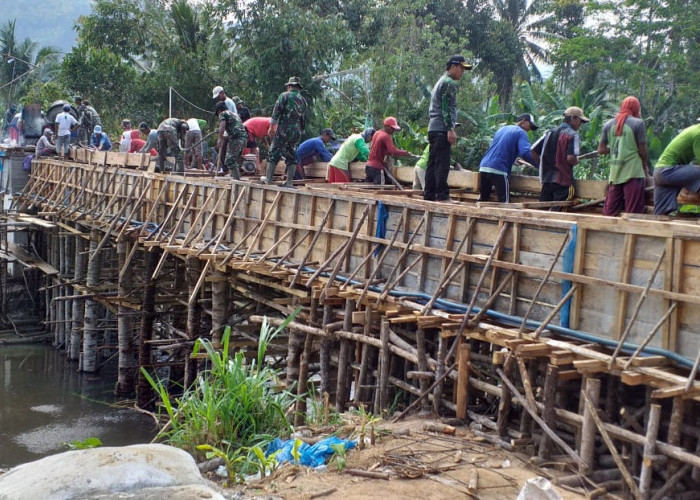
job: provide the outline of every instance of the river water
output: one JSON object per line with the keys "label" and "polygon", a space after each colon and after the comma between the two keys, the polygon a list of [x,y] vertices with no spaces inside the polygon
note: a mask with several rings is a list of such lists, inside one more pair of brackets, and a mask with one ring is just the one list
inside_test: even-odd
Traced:
{"label": "river water", "polygon": [[106,404],[115,400],[113,393],[116,377],[114,372],[116,363],[111,363],[97,374],[81,374],[76,371],[76,364],[67,362],[64,354],[51,346],[43,345],[0,345],[0,469],[31,461],[70,449],[64,444],[94,437],[100,438],[104,446],[117,446],[150,442],[156,432],[154,420],[143,414],[129,409],[115,408]]}

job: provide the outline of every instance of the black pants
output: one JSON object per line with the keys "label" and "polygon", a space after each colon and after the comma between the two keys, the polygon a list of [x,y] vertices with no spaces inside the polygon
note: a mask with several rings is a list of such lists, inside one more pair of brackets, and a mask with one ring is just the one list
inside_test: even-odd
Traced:
{"label": "black pants", "polygon": [[509,177],[505,175],[497,174],[486,172],[479,172],[480,182],[480,194],[479,201],[489,201],[492,189],[493,187],[496,192],[498,202],[505,203],[509,203]]}
{"label": "black pants", "polygon": [[440,201],[449,199],[449,189],[447,181],[450,167],[451,153],[451,146],[447,139],[447,131],[443,132],[429,132],[428,135],[430,147],[428,163],[426,171],[424,191],[424,199],[431,201]]}
{"label": "black pants", "polygon": [[379,169],[368,166],[366,166],[366,177],[365,182],[372,183],[376,185],[382,185],[386,183],[384,181],[383,170]]}

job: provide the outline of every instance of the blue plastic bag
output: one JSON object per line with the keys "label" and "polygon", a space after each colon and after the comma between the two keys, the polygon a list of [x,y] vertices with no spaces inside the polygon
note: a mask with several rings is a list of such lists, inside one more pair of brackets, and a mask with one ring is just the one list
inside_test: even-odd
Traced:
{"label": "blue plastic bag", "polygon": [[[355,448],[357,442],[349,440],[344,440],[333,436],[324,439],[313,445],[302,442],[298,448],[299,456],[299,464],[310,467],[317,467],[325,464],[328,459],[335,453],[331,446],[337,444],[342,444],[346,450]],[[266,452],[266,457],[279,450],[280,450],[276,456],[277,462],[294,462],[292,451],[295,439],[286,440],[286,441],[277,438],[268,445]]]}

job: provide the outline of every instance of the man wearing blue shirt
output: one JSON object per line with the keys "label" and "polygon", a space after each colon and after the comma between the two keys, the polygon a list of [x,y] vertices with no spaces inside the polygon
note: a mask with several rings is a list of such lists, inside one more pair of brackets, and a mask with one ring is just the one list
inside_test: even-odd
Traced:
{"label": "man wearing blue shirt", "polygon": [[297,150],[297,166],[294,178],[296,180],[305,178],[304,166],[313,163],[318,160],[325,162],[329,162],[332,157],[331,152],[326,148],[326,144],[336,138],[332,129],[328,128],[322,130],[321,136],[307,140],[301,143]]}
{"label": "man wearing blue shirt", "polygon": [[93,130],[90,140],[90,147],[96,149],[100,151],[108,151],[112,149],[112,144],[107,134],[102,131],[102,127],[100,125],[96,125]]}
{"label": "man wearing blue shirt", "polygon": [[503,127],[497,131],[488,150],[480,163],[479,171],[480,183],[480,194],[479,201],[489,201],[492,189],[495,188],[498,201],[502,203],[509,203],[509,179],[513,164],[518,156],[533,164],[537,163],[530,150],[530,143],[527,136],[527,132],[538,128],[531,114],[523,114],[518,117],[516,124]]}

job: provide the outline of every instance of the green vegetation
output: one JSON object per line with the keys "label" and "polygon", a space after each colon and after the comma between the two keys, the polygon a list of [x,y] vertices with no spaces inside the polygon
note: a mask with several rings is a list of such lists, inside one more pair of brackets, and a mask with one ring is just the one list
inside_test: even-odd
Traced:
{"label": "green vegetation", "polygon": [[154,380],[146,370],[141,370],[159,395],[163,409],[170,420],[158,435],[170,444],[182,448],[200,459],[218,457],[224,459],[232,479],[256,470],[264,471],[273,467],[274,461],[265,458],[262,451],[271,440],[290,431],[286,413],[293,405],[296,397],[289,392],[277,390],[279,372],[266,364],[265,357],[268,345],[281,330],[293,319],[293,315],[276,329],[272,329],[266,321],[262,324],[257,356],[254,360],[247,360],[244,351],[229,355],[230,328],[226,328],[223,339],[223,349],[217,352],[207,340],[198,341],[193,351],[194,356],[202,349],[206,352],[208,369],[199,373],[196,381],[178,398],[173,398],[162,381]]}
{"label": "green vegetation", "polygon": [[[167,115],[170,86],[184,97],[173,96],[173,116],[213,119],[211,89],[220,83],[230,95],[239,95],[256,115],[268,116],[288,76],[299,75],[306,86],[302,92],[312,105],[307,137],[330,125],[342,136],[364,126],[367,118],[377,127],[386,115],[395,115],[404,129],[394,138],[418,155],[424,142],[430,91],[450,54],[460,51],[476,65],[460,83],[458,99],[460,130],[454,157],[463,167],[475,169],[496,130],[523,112],[532,112],[543,127],[531,136],[531,140],[561,120],[561,112],[570,105],[580,105],[593,120],[582,128],[583,152],[595,149],[604,122],[614,116],[624,96],[636,95],[642,103],[642,114],[647,123],[651,160],[655,160],[673,135],[695,121],[700,112],[700,13],[695,0],[398,0],[391,2],[283,0],[199,0],[94,0],[91,12],[74,21],[79,43],[60,63],[27,42],[14,41],[13,24],[0,31],[3,53],[24,52],[24,59],[42,67],[13,85],[14,101],[48,100],[62,94],[66,98],[79,94],[90,99],[101,115],[107,132],[115,135],[121,118],[157,123]],[[586,160],[577,170],[580,177],[604,178],[607,165]],[[14,65],[6,64],[0,70],[0,86],[8,83]],[[340,74],[324,79],[314,77],[331,72]]]}
{"label": "green vegetation", "polygon": [[62,443],[67,447],[72,450],[81,450],[99,447],[103,445],[103,443],[100,439],[95,437],[91,437],[86,439],[82,441],[76,440],[69,443]]}

